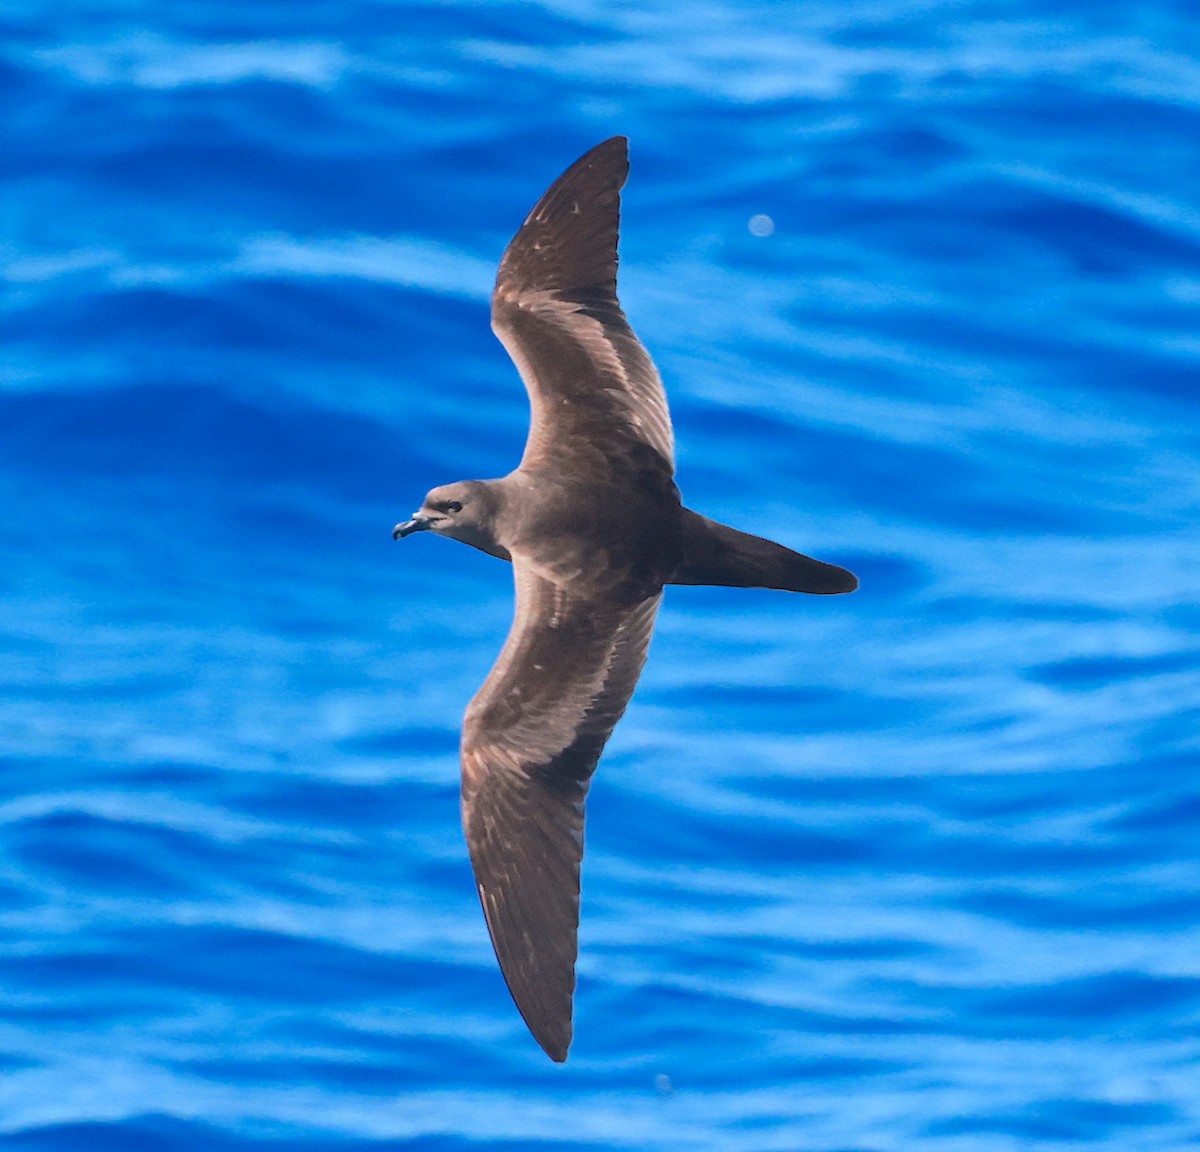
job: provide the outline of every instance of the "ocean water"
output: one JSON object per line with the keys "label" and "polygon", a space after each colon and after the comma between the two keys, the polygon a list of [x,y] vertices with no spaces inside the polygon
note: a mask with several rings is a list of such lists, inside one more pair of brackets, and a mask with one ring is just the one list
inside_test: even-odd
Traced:
{"label": "ocean water", "polygon": [[[360,1152],[495,1149],[948,1152],[1068,1149],[1181,1151],[1200,1143],[1200,18],[1184,0],[935,0],[457,3],[8,0],[0,20],[0,821],[0,1144],[14,1152]],[[528,409],[517,375],[488,329],[488,294],[502,247],[547,183],[586,148],[619,131],[632,140],[622,248],[622,301],[668,382],[684,494],[697,509],[858,571],[861,591],[835,600],[718,589],[670,589],[643,682],[602,763],[590,799],[575,1045],[568,1065],[552,1066],[528,1036],[493,962],[459,830],[457,726],[507,632],[513,594],[507,566],[443,540],[390,541],[390,529],[437,482],[505,473],[520,455]]]}

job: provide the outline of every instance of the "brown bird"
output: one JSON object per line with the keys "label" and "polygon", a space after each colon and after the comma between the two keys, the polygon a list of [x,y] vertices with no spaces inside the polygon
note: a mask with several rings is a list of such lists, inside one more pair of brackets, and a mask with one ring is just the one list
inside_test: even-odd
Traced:
{"label": "brown bird", "polygon": [[531,1033],[553,1061],[565,1061],[571,1041],[585,797],[603,747],[630,700],[645,660],[664,584],[771,588],[821,594],[852,592],[858,580],[848,571],[703,517],[684,507],[674,480],[673,435],[665,394],[657,369],[627,322],[616,295],[620,192],[628,175],[627,140],[618,136],[598,145],[572,165],[539,200],[503,255],[492,299],[492,327],[516,364],[529,395],[533,419],[519,467],[502,479],[458,482],[431,490],[417,514],[393,530],[395,539],[426,530],[466,543],[514,564],[516,617],[496,665],[467,709],[461,743],[463,823],[484,915],[505,981]]}

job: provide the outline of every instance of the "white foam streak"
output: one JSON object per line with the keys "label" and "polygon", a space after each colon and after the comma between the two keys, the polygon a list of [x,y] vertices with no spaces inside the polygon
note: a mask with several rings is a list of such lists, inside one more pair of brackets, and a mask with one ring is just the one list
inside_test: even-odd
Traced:
{"label": "white foam streak", "polygon": [[280,235],[256,238],[246,243],[238,257],[226,267],[235,274],[311,277],[345,277],[399,285],[478,300],[488,300],[495,274],[493,263],[449,247],[416,237],[379,238],[362,236],[307,241]]}
{"label": "white foam streak", "polygon": [[154,89],[228,85],[254,80],[268,80],[320,88],[332,87],[348,67],[349,59],[339,44],[320,42],[288,42],[275,40],[225,43],[191,44],[151,35],[142,35],[107,43],[66,45],[37,52],[34,57],[48,67],[63,70],[79,81],[92,86],[128,85]]}

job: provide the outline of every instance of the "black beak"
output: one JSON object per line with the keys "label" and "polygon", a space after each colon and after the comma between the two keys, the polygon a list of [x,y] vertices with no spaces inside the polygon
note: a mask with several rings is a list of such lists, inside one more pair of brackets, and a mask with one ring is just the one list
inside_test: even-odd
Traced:
{"label": "black beak", "polygon": [[417,514],[406,522],[396,525],[393,530],[393,540],[397,540],[417,532],[429,529],[432,523],[431,519]]}

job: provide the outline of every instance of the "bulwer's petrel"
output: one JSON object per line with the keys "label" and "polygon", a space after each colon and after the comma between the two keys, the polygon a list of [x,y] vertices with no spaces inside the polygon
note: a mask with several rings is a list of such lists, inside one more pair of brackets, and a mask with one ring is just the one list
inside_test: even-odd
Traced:
{"label": "bulwer's petrel", "polygon": [[571,1041],[586,792],[604,746],[630,699],[644,663],[664,584],[771,588],[820,594],[847,593],[858,587],[853,573],[703,517],[683,506],[674,479],[673,434],[660,374],[627,322],[616,295],[620,192],[628,175],[627,140],[618,136],[598,145],[572,165],[539,200],[503,255],[492,299],[492,327],[518,368],[530,398],[533,420],[518,468],[502,479],[458,482],[431,490],[417,514],[393,530],[396,539],[427,529],[512,562],[516,589],[515,619],[498,661],[466,711],[461,747],[463,821],[478,890],[496,956],[518,1009],[540,1045],[554,1061],[565,1061]]}

